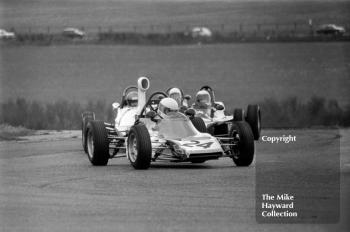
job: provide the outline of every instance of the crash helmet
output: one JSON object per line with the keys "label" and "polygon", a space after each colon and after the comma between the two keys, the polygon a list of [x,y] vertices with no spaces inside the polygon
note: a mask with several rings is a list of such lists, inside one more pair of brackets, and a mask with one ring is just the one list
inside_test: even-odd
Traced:
{"label": "crash helmet", "polygon": [[136,92],[131,92],[127,94],[125,100],[126,100],[126,104],[131,107],[136,107],[138,104],[138,93]]}
{"label": "crash helmet", "polygon": [[171,88],[169,91],[169,97],[174,99],[178,104],[179,106],[182,105],[182,96],[183,98],[181,90],[178,88]]}
{"label": "crash helmet", "polygon": [[166,118],[168,114],[172,112],[178,112],[179,108],[179,106],[177,102],[173,99],[168,97],[169,98],[164,98],[159,102],[158,111],[159,115],[164,118],[165,116]]}
{"label": "crash helmet", "polygon": [[195,103],[198,107],[203,108],[207,108],[211,106],[211,98],[209,92],[205,90],[201,90],[197,92],[196,97],[196,101]]}

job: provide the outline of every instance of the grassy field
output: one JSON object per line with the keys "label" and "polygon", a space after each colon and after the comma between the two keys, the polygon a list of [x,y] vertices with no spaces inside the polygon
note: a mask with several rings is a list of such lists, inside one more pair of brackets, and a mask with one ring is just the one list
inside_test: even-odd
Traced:
{"label": "grassy field", "polygon": [[137,77],[143,75],[151,77],[151,90],[164,90],[170,86],[178,86],[183,88],[186,93],[193,95],[203,85],[211,85],[216,91],[217,99],[225,101],[227,105],[241,106],[267,98],[282,99],[293,95],[304,101],[314,95],[329,99],[334,98],[343,106],[349,103],[350,78],[349,80],[350,48],[350,43],[289,43],[255,44],[245,44],[159,47],[155,46],[83,46],[34,47],[29,46],[17,47],[1,47],[2,60],[0,68],[1,100],[20,97],[48,102],[52,102],[61,99],[85,103],[89,100],[101,99],[111,102],[116,100],[120,101],[121,91],[128,85],[135,84]]}
{"label": "grassy field", "polygon": [[4,124],[0,124],[0,141],[5,140],[11,140],[15,139],[20,136],[26,136],[34,134],[35,133],[31,130],[20,126],[19,127],[15,127],[8,125]]}
{"label": "grassy field", "polygon": [[113,30],[129,30],[136,26],[138,30],[149,30],[152,24],[157,31],[157,26],[172,25],[172,30],[183,29],[187,26],[204,25],[216,29],[220,28],[221,24],[225,24],[225,30],[237,30],[239,24],[244,24],[246,30],[250,27],[256,28],[256,24],[293,24],[294,22],[307,25],[310,18],[314,24],[330,23],[349,24],[350,18],[350,1],[346,0],[328,1],[317,1],[313,0],[305,1],[274,1],[258,0],[254,1],[232,0],[208,0],[204,1],[192,0],[187,1],[181,0],[134,0],[130,1],[124,0],[30,0],[23,1],[19,0],[4,1],[0,6],[3,9],[1,27],[14,27],[18,30],[35,30],[39,28],[46,30],[49,26],[52,31],[59,30],[66,26],[84,27],[86,31],[97,31],[97,27],[113,27]]}

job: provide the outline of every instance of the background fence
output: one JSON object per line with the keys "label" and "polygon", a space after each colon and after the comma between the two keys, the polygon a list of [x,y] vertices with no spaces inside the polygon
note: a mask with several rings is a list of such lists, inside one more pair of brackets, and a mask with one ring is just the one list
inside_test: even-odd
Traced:
{"label": "background fence", "polygon": [[[294,22],[289,24],[246,24],[242,23],[232,24],[213,24],[201,25],[208,28],[212,31],[213,35],[210,39],[207,39],[203,42],[224,42],[244,41],[295,40],[350,40],[350,24],[344,25],[346,32],[343,36],[319,35],[316,32],[320,25]],[[169,24],[165,25],[161,24],[152,24],[148,25],[126,25],[104,26],[93,27],[79,26],[72,26],[86,32],[85,41],[95,42],[100,41],[111,41],[119,43],[163,43],[179,43],[194,42],[191,38],[191,29],[198,25]],[[43,40],[47,42],[64,41],[62,34],[65,26],[59,27],[13,27],[9,26],[7,30],[15,32],[20,42],[29,41],[39,41]]]}
{"label": "background fence", "polygon": [[[168,33],[189,32],[194,27],[202,26],[208,28],[215,33],[219,33],[222,34],[235,32],[240,33],[271,34],[278,34],[280,33],[294,35],[303,35],[311,33],[315,33],[316,29],[321,25],[310,25],[306,23],[294,22],[296,23],[280,24],[265,23],[249,24],[242,23],[232,24],[211,24],[199,25],[189,24],[185,25],[181,24],[164,24],[136,25],[119,25],[109,26],[87,27],[83,25],[71,25],[55,27],[51,26],[45,27],[31,27],[9,26],[7,30],[19,33],[48,33],[46,34],[54,33],[54,34],[62,32],[65,27],[74,27],[83,30],[89,35],[95,35],[104,32],[122,32],[145,33]],[[350,29],[350,23],[343,25],[348,33]]]}

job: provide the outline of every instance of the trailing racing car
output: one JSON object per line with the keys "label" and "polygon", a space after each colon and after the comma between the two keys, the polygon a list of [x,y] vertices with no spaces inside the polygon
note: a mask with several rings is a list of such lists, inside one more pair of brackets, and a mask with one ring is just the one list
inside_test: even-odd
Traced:
{"label": "trailing racing car", "polygon": [[239,122],[248,124],[253,134],[255,140],[259,140],[261,131],[261,116],[260,107],[257,105],[248,105],[246,114],[243,109],[234,109],[233,115],[225,115],[225,106],[223,102],[216,101],[214,92],[212,88],[208,86],[203,86],[197,93],[195,97],[195,101],[192,107],[194,110],[192,114],[202,118],[206,125],[207,129],[209,133],[215,136],[229,136],[233,128],[237,127],[237,122]]}
{"label": "trailing racing car", "polygon": [[112,107],[116,114],[115,123],[108,123],[97,120],[92,112],[86,112],[82,114],[82,137],[83,147],[90,161],[94,165],[107,165],[109,159],[127,156],[131,164],[136,169],[146,169],[150,167],[151,162],[163,161],[174,162],[183,162],[202,163],[208,160],[217,159],[223,157],[231,157],[237,166],[246,166],[250,165],[254,157],[254,142],[253,135],[248,124],[244,122],[236,122],[236,128],[229,137],[216,137],[209,134],[200,132],[197,128],[200,124],[202,130],[206,130],[205,125],[202,119],[198,117],[191,116],[192,121],[189,116],[189,112],[183,113],[180,112],[178,103],[163,92],[154,92],[146,100],[146,92],[150,86],[148,78],[141,76],[138,80],[138,85],[128,87],[124,90],[121,103],[113,103]]}
{"label": "trailing racing car", "polygon": [[171,98],[172,98],[177,101],[178,105],[179,105],[180,109],[181,112],[185,112],[185,110],[187,110],[189,106],[189,102],[191,98],[191,96],[189,95],[185,95],[182,89],[181,89],[177,87],[171,87],[166,90],[166,94]]}

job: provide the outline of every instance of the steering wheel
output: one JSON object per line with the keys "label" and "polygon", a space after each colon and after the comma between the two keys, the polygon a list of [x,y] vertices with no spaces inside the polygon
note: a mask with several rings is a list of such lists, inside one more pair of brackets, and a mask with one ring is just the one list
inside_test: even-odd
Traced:
{"label": "steering wheel", "polygon": [[[157,92],[154,92],[149,98],[145,105],[140,113],[140,115],[143,115],[145,111],[146,108],[148,108],[152,110],[153,111],[158,114],[158,111],[157,113],[159,103],[161,100],[161,99],[165,97],[165,98],[169,96],[163,92],[159,92],[161,91]],[[158,99],[153,99],[158,95]]]}

